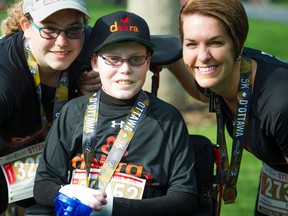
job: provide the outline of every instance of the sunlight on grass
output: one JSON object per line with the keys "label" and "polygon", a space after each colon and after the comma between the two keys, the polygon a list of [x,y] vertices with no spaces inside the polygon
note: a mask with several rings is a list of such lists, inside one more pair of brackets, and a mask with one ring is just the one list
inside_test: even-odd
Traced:
{"label": "sunlight on grass", "polygon": [[250,20],[249,23],[249,32],[248,37],[246,42],[246,46],[255,48],[261,50],[278,57],[284,60],[288,61],[288,51],[287,53],[288,47],[287,39],[288,37],[288,23],[279,23],[271,22],[256,20]]}

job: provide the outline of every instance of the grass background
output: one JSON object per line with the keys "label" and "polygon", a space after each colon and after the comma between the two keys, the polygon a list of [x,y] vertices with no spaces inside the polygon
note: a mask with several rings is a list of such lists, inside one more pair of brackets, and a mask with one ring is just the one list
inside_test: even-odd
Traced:
{"label": "grass background", "polygon": [[[241,170],[237,185],[238,189],[238,195],[235,204],[223,205],[222,203],[221,216],[241,216],[243,215],[248,216],[253,215],[255,203],[255,199],[258,185],[260,168],[261,168],[261,162],[256,159],[248,152],[244,151],[241,167]],[[253,47],[264,51],[288,61],[288,23],[280,23],[249,19],[250,29],[246,44],[247,47]],[[121,5],[116,5],[103,0],[87,0],[88,8],[91,16],[90,25],[92,25],[98,17],[119,9],[125,9],[125,6]],[[214,142],[216,141],[216,128],[215,124],[208,124],[204,125],[189,127],[190,133],[197,134],[201,134],[206,136]],[[288,4],[287,0],[272,1],[277,2],[282,7],[286,7],[288,10]],[[0,20],[6,16],[5,11],[0,11]],[[231,139],[226,135],[227,144],[231,143]]]}

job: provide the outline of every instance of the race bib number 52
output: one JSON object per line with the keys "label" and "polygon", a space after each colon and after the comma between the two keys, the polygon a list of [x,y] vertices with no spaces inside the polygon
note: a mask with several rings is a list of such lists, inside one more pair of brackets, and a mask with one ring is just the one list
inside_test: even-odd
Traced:
{"label": "race bib number 52", "polygon": [[11,203],[28,198],[33,197],[33,191],[34,181],[39,160],[41,154],[44,146],[43,142],[25,148],[18,151],[2,157],[0,159],[0,164],[5,176],[8,187],[9,198],[7,202]]}
{"label": "race bib number 52", "polygon": [[[109,183],[106,191],[111,191],[113,196],[116,197],[120,197],[130,199],[142,199],[143,192],[145,187],[146,180],[133,176],[121,173],[114,173],[114,174]],[[77,184],[81,185],[86,186],[86,171],[84,170],[74,170],[72,178],[71,184]],[[93,184],[95,184],[95,182],[101,170],[97,169],[91,169],[90,176],[90,182],[91,182],[89,186],[93,188]]]}

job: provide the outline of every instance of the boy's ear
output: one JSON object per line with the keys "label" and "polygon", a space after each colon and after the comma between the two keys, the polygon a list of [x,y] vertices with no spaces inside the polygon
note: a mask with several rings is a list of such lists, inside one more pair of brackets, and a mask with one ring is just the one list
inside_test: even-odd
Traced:
{"label": "boy's ear", "polygon": [[97,60],[98,57],[96,53],[93,53],[91,56],[91,65],[92,69],[95,69],[93,70],[98,71],[98,67]]}

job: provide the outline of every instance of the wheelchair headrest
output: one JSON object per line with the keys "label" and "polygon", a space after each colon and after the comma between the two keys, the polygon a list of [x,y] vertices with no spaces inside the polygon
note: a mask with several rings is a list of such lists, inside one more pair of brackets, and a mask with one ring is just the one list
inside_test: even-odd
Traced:
{"label": "wheelchair headrest", "polygon": [[151,66],[163,66],[177,61],[182,58],[182,49],[180,40],[179,35],[174,34],[171,34],[167,35],[151,35],[151,41],[157,46],[154,48],[154,52],[152,56],[151,62]]}

